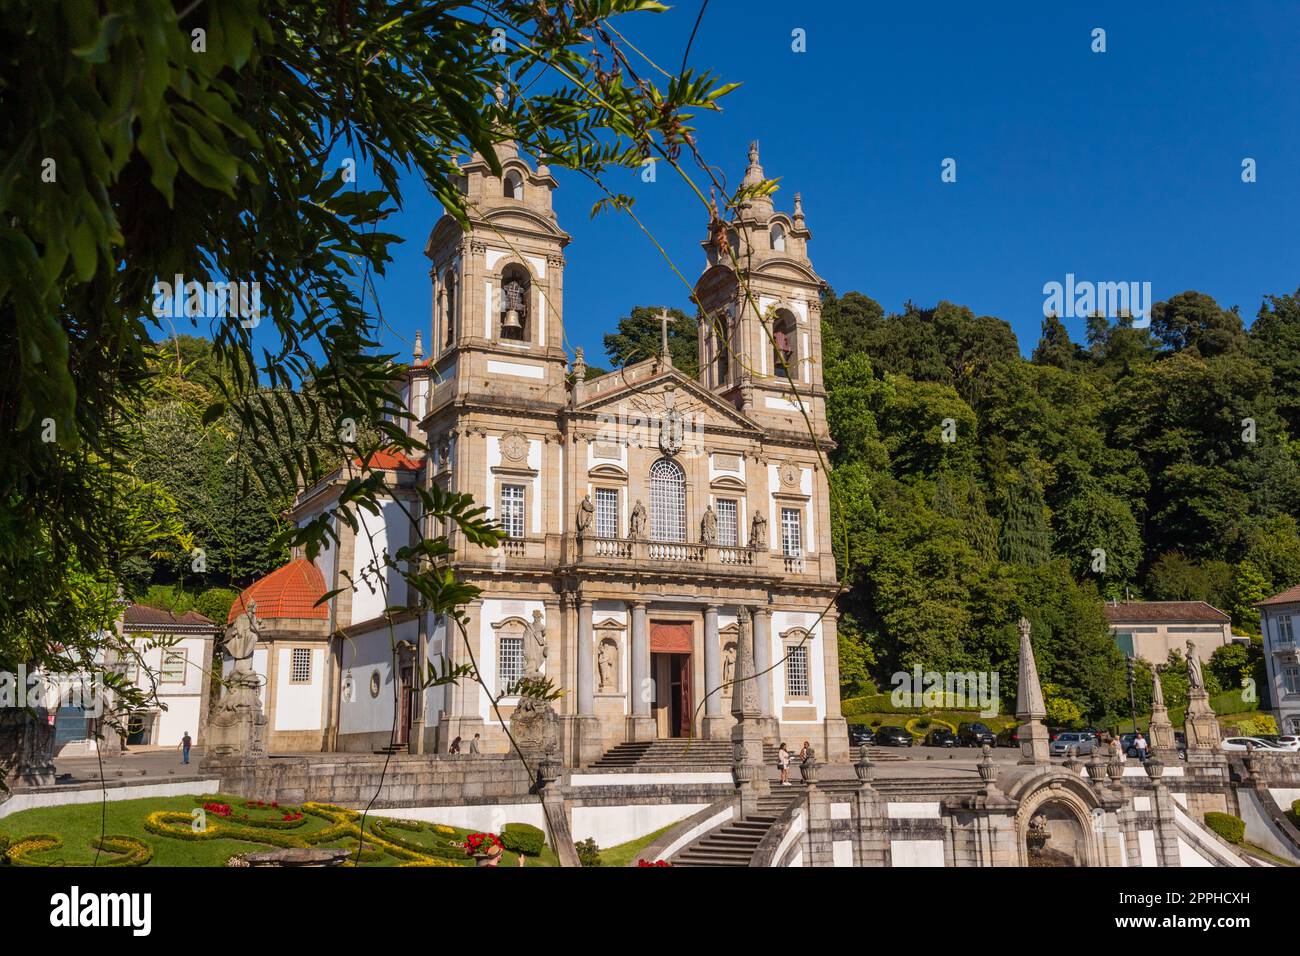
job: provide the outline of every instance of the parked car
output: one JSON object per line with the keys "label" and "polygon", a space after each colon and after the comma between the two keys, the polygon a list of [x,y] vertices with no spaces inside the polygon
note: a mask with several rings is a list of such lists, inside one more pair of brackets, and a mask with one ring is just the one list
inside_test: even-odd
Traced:
{"label": "parked car", "polygon": [[945,728],[937,728],[930,731],[924,738],[924,745],[932,747],[955,747],[957,744],[957,737],[953,732]]}
{"label": "parked car", "polygon": [[957,736],[959,745],[966,747],[977,747],[985,745],[993,746],[996,742],[996,737],[985,724],[977,722],[962,722],[958,728]]}
{"label": "parked car", "polygon": [[1288,749],[1259,737],[1230,737],[1221,741],[1221,749],[1230,752],[1245,752],[1250,744],[1255,749],[1273,751],[1284,751]]}
{"label": "parked car", "polygon": [[996,745],[1002,747],[1020,748],[1020,743],[1019,726],[1013,726],[1003,729],[997,736],[996,741]]}
{"label": "parked car", "polygon": [[1049,739],[1049,741],[1053,741],[1063,732],[1062,728],[1049,726],[1047,728]]}
{"label": "parked car", "polygon": [[1092,733],[1066,731],[1059,734],[1049,745],[1049,753],[1053,756],[1067,756],[1071,748],[1076,748],[1078,755],[1083,756],[1090,755],[1096,747],[1096,738]]}
{"label": "parked car", "polygon": [[874,742],[874,734],[869,726],[862,724],[852,724],[848,726],[849,744],[851,748],[859,747],[864,744],[870,744]]}
{"label": "parked car", "polygon": [[910,732],[900,726],[883,726],[875,733],[875,742],[882,746],[898,746],[909,747],[913,745],[913,738]]}
{"label": "parked car", "polygon": [[1256,736],[1260,739],[1290,752],[1296,752],[1300,751],[1300,736],[1290,735],[1282,735],[1265,734]]}

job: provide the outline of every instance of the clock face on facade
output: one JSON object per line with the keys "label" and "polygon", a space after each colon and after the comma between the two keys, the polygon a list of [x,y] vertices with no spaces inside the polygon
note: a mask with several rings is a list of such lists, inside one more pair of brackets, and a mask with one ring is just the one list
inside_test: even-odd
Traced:
{"label": "clock face on facade", "polygon": [[781,467],[779,474],[782,483],[787,486],[793,486],[799,483],[801,476],[800,470],[797,466],[790,462],[786,462]]}

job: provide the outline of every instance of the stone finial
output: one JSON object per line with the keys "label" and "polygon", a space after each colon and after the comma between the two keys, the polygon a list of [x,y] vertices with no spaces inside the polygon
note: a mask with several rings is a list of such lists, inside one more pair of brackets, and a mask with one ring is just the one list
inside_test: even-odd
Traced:
{"label": "stone finial", "polygon": [[1157,780],[1163,775],[1164,765],[1157,757],[1151,757],[1145,761],[1143,766],[1149,778],[1153,780]]}
{"label": "stone finial", "polygon": [[587,367],[585,361],[584,349],[580,346],[575,349],[575,357],[573,363],[573,372],[576,382],[585,382]]}
{"label": "stone finial", "polygon": [[1019,669],[1016,716],[1018,720],[1024,721],[1045,719],[1046,715],[1044,699],[1035,661],[1030,635],[1031,626],[1027,618],[1022,617],[1019,622],[1020,643],[1019,650]]}
{"label": "stone finial", "polygon": [[415,336],[413,347],[413,359],[418,363],[424,358],[424,351],[421,332],[417,329]]}
{"label": "stone finial", "polygon": [[750,144],[748,152],[748,160],[750,167],[759,165],[759,144],[757,140],[753,140]]}
{"label": "stone finial", "polygon": [[801,193],[797,192],[794,195],[793,218],[796,224],[803,224],[804,216]]}

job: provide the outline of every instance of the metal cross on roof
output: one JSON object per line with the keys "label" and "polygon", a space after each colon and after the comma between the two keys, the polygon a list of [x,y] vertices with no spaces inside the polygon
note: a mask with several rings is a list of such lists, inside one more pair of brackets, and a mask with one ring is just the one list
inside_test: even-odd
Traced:
{"label": "metal cross on roof", "polygon": [[661,322],[661,358],[666,362],[671,363],[668,345],[668,324],[675,321],[666,309],[661,309],[661,312],[655,317]]}

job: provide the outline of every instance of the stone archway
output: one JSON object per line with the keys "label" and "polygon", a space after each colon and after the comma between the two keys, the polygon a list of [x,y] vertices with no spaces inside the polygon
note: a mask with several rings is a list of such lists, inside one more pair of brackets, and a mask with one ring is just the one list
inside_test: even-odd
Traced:
{"label": "stone archway", "polygon": [[1041,777],[1024,781],[1019,794],[1007,793],[1020,804],[1014,818],[1018,862],[1020,866],[1039,867],[1073,866],[1086,867],[1102,865],[1102,856],[1093,825],[1093,812],[1100,806],[1087,784],[1068,772],[1054,771]]}

